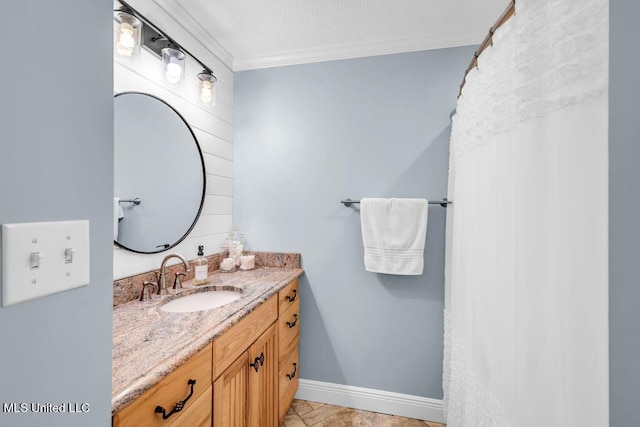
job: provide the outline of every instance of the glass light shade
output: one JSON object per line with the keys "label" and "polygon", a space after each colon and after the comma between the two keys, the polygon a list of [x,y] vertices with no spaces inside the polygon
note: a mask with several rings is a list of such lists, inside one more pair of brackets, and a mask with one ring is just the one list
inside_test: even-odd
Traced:
{"label": "glass light shade", "polygon": [[120,11],[116,11],[115,14],[117,22],[115,33],[115,50],[118,56],[126,58],[135,59],[139,58],[141,41],[142,23],[138,18],[126,12]]}
{"label": "glass light shade", "polygon": [[164,80],[170,84],[178,84],[184,79],[184,72],[186,55],[178,49],[170,48],[164,48],[161,52],[162,56]]}
{"label": "glass light shade", "polygon": [[215,85],[217,78],[208,71],[203,72],[198,74],[199,84],[199,98],[201,103],[207,106],[215,106]]}

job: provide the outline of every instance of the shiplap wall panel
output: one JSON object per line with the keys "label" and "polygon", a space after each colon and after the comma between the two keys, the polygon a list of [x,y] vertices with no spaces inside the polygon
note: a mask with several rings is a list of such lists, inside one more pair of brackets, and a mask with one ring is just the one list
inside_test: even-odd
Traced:
{"label": "shiplap wall panel", "polygon": [[233,144],[218,137],[192,126],[192,129],[203,151],[216,156],[229,160],[233,160]]}
{"label": "shiplap wall panel", "polygon": [[190,238],[200,237],[212,234],[218,234],[229,233],[232,229],[232,215],[201,215],[198,222],[190,233]]}
{"label": "shiplap wall panel", "polygon": [[202,215],[231,215],[232,213],[233,198],[229,196],[206,195],[202,211]]}
{"label": "shiplap wall panel", "polygon": [[207,184],[206,193],[209,195],[216,195],[233,196],[233,179],[231,178],[218,176],[209,174],[207,177]]}
{"label": "shiplap wall panel", "polygon": [[[187,58],[186,77],[180,86],[170,86],[162,82],[161,61],[151,53],[143,49],[139,60],[134,62],[114,60],[114,93],[129,91],[147,93],[162,99],[179,111],[194,132],[203,153],[206,175],[206,194],[202,212],[198,221],[189,235],[178,245],[169,251],[156,254],[139,254],[124,250],[114,246],[114,278],[120,278],[159,268],[162,259],[169,253],[178,253],[189,259],[196,258],[198,245],[204,245],[206,254],[218,252],[232,228],[233,182],[233,73],[228,69],[211,69],[218,78],[217,90],[217,101],[215,107],[206,107],[199,103],[198,96],[197,73],[201,71],[201,66],[191,58]],[[175,163],[175,169],[179,170],[179,163]]]}
{"label": "shiplap wall panel", "polygon": [[208,173],[215,175],[229,178],[233,178],[233,164],[232,160],[225,159],[208,153],[203,153],[205,167]]}

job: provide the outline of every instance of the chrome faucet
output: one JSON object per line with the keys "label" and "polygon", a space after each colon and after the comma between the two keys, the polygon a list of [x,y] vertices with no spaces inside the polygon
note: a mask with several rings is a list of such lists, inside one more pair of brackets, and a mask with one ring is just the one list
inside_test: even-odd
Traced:
{"label": "chrome faucet", "polygon": [[181,260],[185,268],[185,272],[190,272],[190,268],[188,263],[185,258],[181,255],[177,254],[169,254],[163,259],[161,264],[159,277],[158,280],[158,286],[157,295],[166,295],[170,294],[166,282],[166,278],[165,267],[168,260],[174,257]]}

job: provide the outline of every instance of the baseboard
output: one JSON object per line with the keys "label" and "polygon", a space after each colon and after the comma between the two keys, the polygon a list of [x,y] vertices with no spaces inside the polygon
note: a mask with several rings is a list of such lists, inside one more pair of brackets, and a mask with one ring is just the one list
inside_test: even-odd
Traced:
{"label": "baseboard", "polygon": [[358,387],[342,385],[311,380],[300,379],[298,391],[295,396],[296,399],[306,400],[323,403],[388,414],[412,418],[443,423],[444,419],[444,413],[442,400]]}

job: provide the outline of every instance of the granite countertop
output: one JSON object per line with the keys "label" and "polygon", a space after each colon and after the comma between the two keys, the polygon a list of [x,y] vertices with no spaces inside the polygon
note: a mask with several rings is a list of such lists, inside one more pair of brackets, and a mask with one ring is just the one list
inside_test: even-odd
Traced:
{"label": "granite countertop", "polygon": [[[112,415],[153,386],[168,374],[184,363],[218,336],[283,288],[293,279],[303,274],[302,268],[259,267],[253,270],[230,273],[215,272],[209,276],[210,283],[203,286],[193,286],[190,281],[183,283],[184,289],[175,295],[159,296],[154,294],[151,301],[141,302],[136,300],[114,307],[113,314]],[[169,313],[160,311],[160,305],[181,296],[213,289],[240,289],[243,297],[231,303],[215,309],[188,313]]]}

